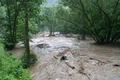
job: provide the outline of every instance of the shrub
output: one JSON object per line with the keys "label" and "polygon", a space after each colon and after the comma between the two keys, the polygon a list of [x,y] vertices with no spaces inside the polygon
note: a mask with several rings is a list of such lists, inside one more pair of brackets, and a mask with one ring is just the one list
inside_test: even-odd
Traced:
{"label": "shrub", "polygon": [[[23,68],[27,68],[27,53],[24,52],[20,59],[21,59],[21,60],[23,64]],[[34,64],[37,60],[37,56],[32,52],[30,54],[30,66],[34,65]]]}
{"label": "shrub", "polygon": [[25,69],[22,68],[22,64],[23,65],[21,61],[20,60],[16,60],[16,58],[15,58],[7,53],[7,52],[4,51],[3,45],[0,44],[0,80],[32,80],[30,76],[29,74],[28,76],[29,71]]}

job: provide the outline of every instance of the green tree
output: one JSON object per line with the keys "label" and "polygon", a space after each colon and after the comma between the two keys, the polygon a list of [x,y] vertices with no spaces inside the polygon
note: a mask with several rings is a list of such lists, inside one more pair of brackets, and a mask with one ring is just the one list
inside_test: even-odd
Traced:
{"label": "green tree", "polygon": [[56,25],[56,19],[55,14],[55,10],[54,6],[47,6],[42,9],[42,13],[41,14],[43,15],[44,19],[43,23],[42,21],[43,26],[47,26],[49,31],[49,36],[53,36],[54,34],[54,29]]}
{"label": "green tree", "polygon": [[0,28],[2,28],[3,24],[4,23],[6,22],[4,20],[6,16],[6,11],[5,6],[2,6],[0,2]]}
{"label": "green tree", "polygon": [[16,0],[10,0],[12,1],[5,0],[1,0],[0,3],[1,1],[2,5],[4,5],[6,9],[6,19],[3,20],[5,20],[4,27],[5,32],[4,35],[4,40],[5,38],[4,42],[5,46],[9,51],[9,49],[13,49],[16,42],[16,36],[17,22],[17,18],[21,9],[21,8],[20,4],[21,6],[20,1]]}
{"label": "green tree", "polygon": [[72,27],[68,27],[72,29],[71,33],[72,32],[80,34],[82,34],[81,39],[84,40],[85,39],[86,31],[86,26],[84,24],[88,25],[87,24],[86,20],[83,16],[83,14],[81,14],[81,11],[77,9],[75,8],[77,7],[74,7],[76,4],[73,4],[74,6],[64,5],[64,4],[58,7],[58,17],[57,15],[58,18],[67,22],[70,24],[71,24]]}
{"label": "green tree", "polygon": [[[43,0],[38,1],[38,3],[36,1],[32,1],[32,0],[31,1],[27,0],[25,0],[24,7],[25,11],[24,9],[25,13],[25,42],[24,40],[25,44],[24,42],[25,48],[25,53],[27,53],[27,63],[26,61],[27,65],[27,68],[31,67],[30,66],[30,53],[29,40],[29,25],[28,27],[29,23],[28,25],[29,19],[29,18],[33,18],[33,16],[31,16],[30,12],[33,8],[34,9],[33,12],[34,15],[36,13],[37,15],[38,11],[36,11],[40,9],[36,8],[37,7],[41,8],[39,7],[42,2],[41,1]],[[39,3],[39,5],[37,4]],[[32,5],[31,6],[31,4],[32,4]],[[33,6],[33,4],[34,4],[34,5]],[[37,5],[37,6],[36,7],[36,5]],[[35,7],[34,8],[34,6],[35,6]]]}
{"label": "green tree", "polygon": [[58,20],[60,25],[58,25],[58,29],[60,29],[60,32],[66,34],[71,32],[71,31],[70,28],[71,30],[71,26],[72,25],[68,24],[73,22],[70,20],[70,9],[67,7],[65,7],[61,5],[57,5],[56,8],[56,16]]}
{"label": "green tree", "polygon": [[[23,41],[25,36],[24,27],[25,23],[24,12],[25,9],[24,8],[25,1],[23,0],[0,0],[1,4],[2,3],[1,5],[5,6],[6,14],[6,18],[3,20],[5,21],[4,25],[4,29],[5,31],[3,37],[4,35],[4,43],[7,50],[13,49],[16,43],[20,40],[22,40]],[[33,1],[35,0],[29,0],[29,6],[28,4],[29,12],[30,12],[29,15],[29,25],[30,23],[29,30],[29,34],[33,33],[33,29],[34,31],[35,29],[33,26],[37,27],[35,26],[37,26],[36,23],[36,19],[38,19],[40,15],[39,16],[40,12],[40,5],[41,5],[43,0]]]}
{"label": "green tree", "polygon": [[25,0],[25,50],[27,54],[27,63],[26,61],[27,65],[27,68],[30,67],[30,51],[29,42],[29,38],[28,31],[29,33],[28,26],[28,0]]}
{"label": "green tree", "polygon": [[5,32],[4,33],[4,43],[7,50],[9,50],[13,49],[16,43],[20,40],[24,41],[25,49],[26,52],[24,53],[27,53],[27,68],[30,67],[30,56],[29,41],[30,33],[34,33],[34,29],[35,30],[37,29],[35,28],[37,25],[35,21],[37,20],[35,19],[39,19],[37,17],[41,16],[39,15],[40,13],[40,5],[41,5],[43,0],[36,0],[38,1],[30,0],[9,0],[11,1],[7,0],[0,0],[1,3],[3,3],[1,4],[5,6],[6,10],[6,17],[5,21],[6,23],[4,25]]}
{"label": "green tree", "polygon": [[[71,0],[60,0],[63,2],[61,2],[64,6],[68,6],[70,8],[76,13],[78,13],[80,18],[82,17],[83,21],[83,27],[87,27],[85,29],[83,28],[85,30],[89,30],[90,34],[91,37],[98,43],[102,44],[109,43],[117,41],[120,37],[119,19],[120,13],[120,0],[108,0],[110,1],[106,0],[100,0],[102,1],[96,0],[75,0],[77,1]],[[85,24],[86,22],[87,24],[87,25]],[[82,15],[84,16],[81,16]]]}

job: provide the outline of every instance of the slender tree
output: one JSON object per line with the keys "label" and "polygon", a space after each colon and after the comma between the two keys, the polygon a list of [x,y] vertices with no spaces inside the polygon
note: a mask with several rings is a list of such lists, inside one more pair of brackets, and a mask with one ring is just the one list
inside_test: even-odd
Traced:
{"label": "slender tree", "polygon": [[43,22],[44,26],[47,26],[49,31],[49,36],[53,36],[54,34],[54,30],[56,23],[55,13],[55,9],[53,5],[53,8],[52,6],[50,7],[44,7],[42,10],[42,14],[44,17],[44,21]]}
{"label": "slender tree", "polygon": [[28,0],[25,0],[25,51],[27,54],[27,68],[31,67],[30,66],[30,54],[29,41],[29,37],[28,32],[29,34],[28,25]]}

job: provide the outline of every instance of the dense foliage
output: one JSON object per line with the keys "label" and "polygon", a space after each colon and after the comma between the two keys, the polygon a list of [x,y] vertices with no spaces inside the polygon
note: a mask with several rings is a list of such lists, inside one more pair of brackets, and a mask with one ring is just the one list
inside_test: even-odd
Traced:
{"label": "dense foliage", "polygon": [[[1,14],[0,15],[0,24],[1,22],[0,26],[3,30],[1,31],[5,31],[4,32],[2,36],[4,39],[3,43],[5,44],[5,48],[8,50],[9,50],[13,49],[16,43],[20,41],[24,41],[25,39],[25,12],[24,14],[25,10],[25,0],[0,0],[0,9],[1,9],[0,13],[3,13]],[[36,33],[38,26],[36,21],[39,19],[40,21],[40,14],[39,16],[40,10],[40,3],[41,5],[43,0],[33,1],[35,0],[29,0],[28,5],[28,10],[29,16],[28,14],[29,20],[28,18],[29,29],[29,33],[30,35],[34,33]]]}
{"label": "dense foliage", "polygon": [[32,80],[28,72],[28,70],[23,69],[22,66],[23,65],[21,61],[19,60],[17,60],[8,53],[5,52],[3,47],[4,46],[0,44],[0,80]]}
{"label": "dense foliage", "polygon": [[[27,60],[27,53],[23,53],[23,54],[20,59],[21,59],[23,66],[23,68],[27,68],[27,62],[26,64]],[[37,60],[37,56],[32,52],[30,54],[30,66],[29,67],[33,65]]]}
{"label": "dense foliage", "polygon": [[57,18],[63,20],[65,24],[63,24],[64,26],[65,31],[72,33],[82,34],[83,35],[82,39],[86,38],[85,37],[85,33],[87,33],[84,31],[87,31],[85,24],[86,26],[87,24],[85,20],[86,20],[83,16],[82,18],[83,14],[81,14],[81,11],[77,10],[76,12],[74,8],[74,11],[68,6],[59,5],[57,8]]}
{"label": "dense foliage", "polygon": [[[120,24],[120,0],[75,0],[77,1],[73,0],[61,0],[61,2],[60,3],[64,5],[62,6],[66,6],[70,8],[72,13],[77,13],[73,15],[76,16],[76,20],[81,21],[78,23],[81,29],[86,30],[90,32],[90,36],[98,43],[102,44],[107,43],[116,42],[120,37],[120,26],[119,28]],[[71,16],[71,22],[74,17],[72,18]],[[74,22],[75,26],[77,23]],[[80,25],[83,24],[83,26]]]}
{"label": "dense foliage", "polygon": [[45,27],[47,27],[49,32],[49,36],[50,36],[54,35],[53,31],[54,33],[54,29],[56,25],[55,26],[56,22],[55,15],[55,10],[54,9],[56,8],[52,7],[45,7],[43,8],[41,13],[44,18],[43,22],[42,20],[42,25]]}

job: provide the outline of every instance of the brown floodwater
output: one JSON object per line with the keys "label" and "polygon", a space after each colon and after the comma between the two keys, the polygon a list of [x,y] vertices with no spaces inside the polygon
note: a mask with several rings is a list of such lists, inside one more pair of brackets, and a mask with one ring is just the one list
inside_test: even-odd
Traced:
{"label": "brown floodwater", "polygon": [[[38,60],[35,64],[35,65],[30,68],[30,73],[33,80],[120,80],[120,47],[119,43],[115,44],[103,45],[98,45],[94,43],[95,42],[90,39],[88,39],[84,41],[80,40],[79,41],[75,38],[68,38],[61,36],[63,37],[40,37],[39,35],[35,35],[32,40],[34,42],[30,42],[30,47],[33,52],[37,55],[38,59]],[[23,51],[23,48],[18,48],[22,46],[22,44],[18,44],[16,49],[12,50],[13,55],[19,58],[19,57]],[[63,55],[67,56],[67,60],[64,60],[60,61],[60,60]]]}

